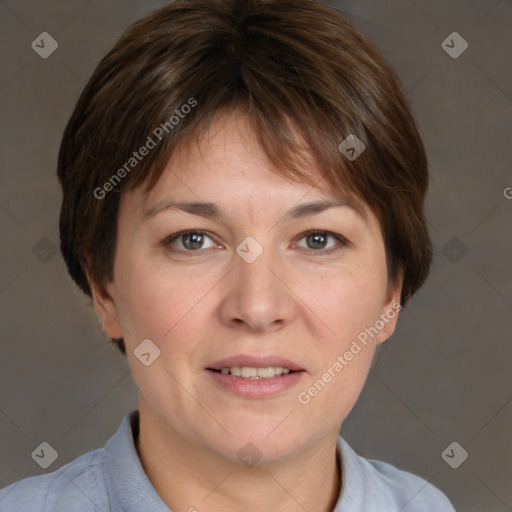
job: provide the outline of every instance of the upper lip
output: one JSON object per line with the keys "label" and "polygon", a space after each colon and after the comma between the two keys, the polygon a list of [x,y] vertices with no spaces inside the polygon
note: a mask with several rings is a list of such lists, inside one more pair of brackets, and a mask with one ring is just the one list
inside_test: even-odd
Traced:
{"label": "upper lip", "polygon": [[303,370],[303,367],[296,363],[288,359],[275,355],[260,356],[244,355],[235,355],[215,362],[206,367],[209,369],[220,370],[223,368],[228,368],[236,366],[241,367],[281,367],[296,371]]}

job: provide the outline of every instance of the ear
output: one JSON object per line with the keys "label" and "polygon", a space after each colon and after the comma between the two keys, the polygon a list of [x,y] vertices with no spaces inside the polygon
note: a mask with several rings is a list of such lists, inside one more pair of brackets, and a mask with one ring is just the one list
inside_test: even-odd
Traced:
{"label": "ear", "polygon": [[90,259],[88,258],[85,267],[85,272],[91,290],[94,307],[97,315],[102,325],[103,330],[110,338],[117,339],[122,338],[123,334],[118,319],[118,313],[115,301],[115,287],[113,282],[104,287],[97,284],[91,276],[90,267]]}
{"label": "ear", "polygon": [[392,335],[395,330],[399,315],[399,311],[403,308],[400,303],[403,280],[403,272],[400,272],[398,283],[393,286],[392,283],[388,283],[388,287],[386,297],[378,321],[382,322],[385,325],[380,329],[376,339],[376,343],[382,343],[388,340]]}

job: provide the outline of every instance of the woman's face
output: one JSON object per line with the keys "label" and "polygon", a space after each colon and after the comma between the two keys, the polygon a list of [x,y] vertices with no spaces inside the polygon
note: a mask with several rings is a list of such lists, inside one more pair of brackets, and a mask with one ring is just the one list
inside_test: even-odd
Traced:
{"label": "woman's face", "polygon": [[[398,315],[399,290],[388,290],[384,244],[376,216],[363,204],[365,218],[349,205],[303,209],[305,204],[337,200],[312,163],[308,171],[318,176],[317,186],[296,183],[274,172],[244,116],[219,117],[200,144],[173,156],[160,180],[147,196],[140,188],[121,196],[114,275],[105,295],[94,292],[95,305],[108,336],[125,339],[128,359],[140,392],[140,408],[155,425],[185,442],[232,460],[249,441],[269,461],[290,456],[330,435],[336,437],[340,426],[352,408],[365,382],[376,345],[392,335]],[[259,373],[254,368],[271,366],[297,370],[277,376],[275,369],[260,370],[260,380],[236,376],[238,366],[245,376]],[[209,203],[205,206],[170,207],[170,203]],[[221,371],[230,366],[230,375]]]}

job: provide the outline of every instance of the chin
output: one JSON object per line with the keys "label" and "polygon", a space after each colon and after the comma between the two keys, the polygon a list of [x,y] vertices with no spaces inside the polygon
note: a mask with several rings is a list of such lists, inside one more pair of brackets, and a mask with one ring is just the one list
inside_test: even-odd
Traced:
{"label": "chin", "polygon": [[[254,459],[258,459],[259,464],[270,463],[285,459],[301,446],[305,441],[305,432],[297,433],[277,425],[283,420],[282,416],[278,421],[268,422],[255,428],[254,425],[248,425],[244,429],[242,424],[239,429],[232,428],[229,430],[233,437],[225,435],[221,450],[228,458],[244,463],[245,458]],[[216,438],[213,442],[218,445],[220,439]]]}

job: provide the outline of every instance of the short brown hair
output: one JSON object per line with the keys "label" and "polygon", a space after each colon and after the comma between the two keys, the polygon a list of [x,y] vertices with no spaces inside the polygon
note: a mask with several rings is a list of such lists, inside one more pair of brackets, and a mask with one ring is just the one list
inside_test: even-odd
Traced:
{"label": "short brown hair", "polygon": [[[299,133],[334,191],[348,193],[363,200],[378,217],[385,244],[389,283],[396,284],[403,274],[401,301],[403,306],[425,281],[431,266],[432,248],[424,213],[424,202],[428,184],[428,167],[424,146],[398,78],[373,44],[342,14],[313,0],[177,0],[133,24],[100,62],[83,91],[64,132],[59,154],[57,173],[64,193],[60,217],[61,251],[74,282],[91,297],[91,291],[85,272],[86,264],[92,279],[102,288],[113,279],[119,201],[122,192],[146,183],[146,191],[153,187],[178,143],[204,132],[220,110],[241,111],[247,115],[264,151],[278,171],[292,179],[312,182],[297,163]],[[346,159],[338,145],[352,133],[365,144],[366,150],[355,160]],[[135,162],[134,151],[150,146],[149,138],[156,144]],[[124,353],[124,339],[113,340]]]}

